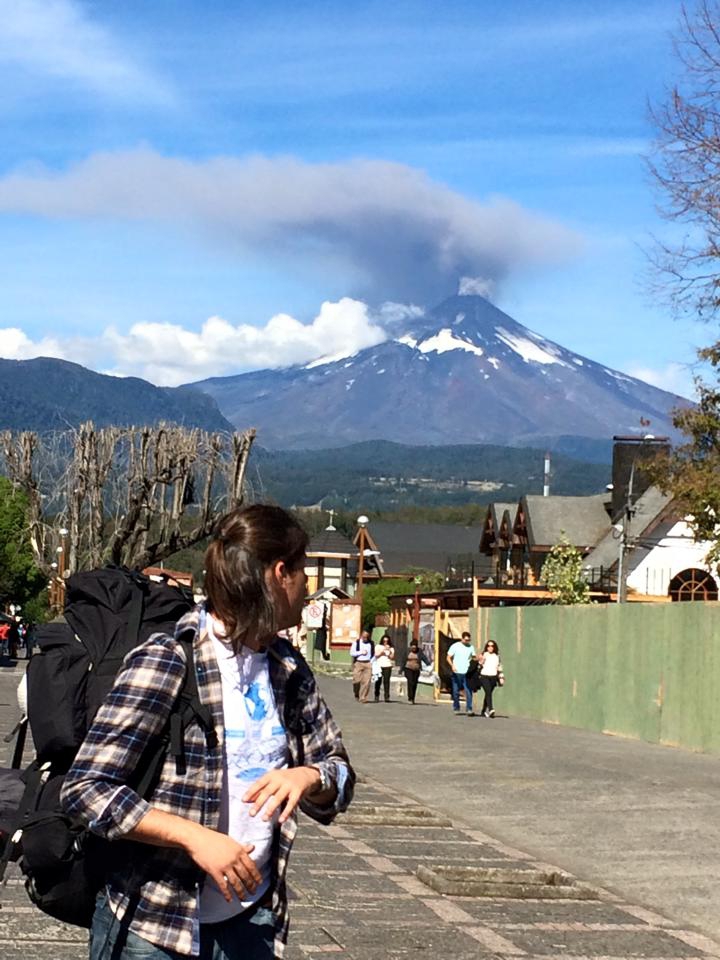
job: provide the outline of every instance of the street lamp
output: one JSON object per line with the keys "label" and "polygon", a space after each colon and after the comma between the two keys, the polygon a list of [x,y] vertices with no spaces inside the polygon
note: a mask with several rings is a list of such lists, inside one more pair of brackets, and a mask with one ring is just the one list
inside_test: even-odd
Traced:
{"label": "street lamp", "polygon": [[359,529],[358,549],[359,551],[359,560],[358,577],[356,595],[362,606],[363,583],[364,575],[364,563],[366,539],[366,527],[369,522],[369,517],[362,515],[357,518]]}
{"label": "street lamp", "polygon": [[69,532],[68,528],[62,527],[58,531],[61,538],[61,544],[56,549],[57,563],[51,564],[52,568],[57,570],[57,576],[54,578],[57,585],[55,593],[55,603],[58,609],[62,609],[64,604],[65,586],[66,557],[65,542]]}

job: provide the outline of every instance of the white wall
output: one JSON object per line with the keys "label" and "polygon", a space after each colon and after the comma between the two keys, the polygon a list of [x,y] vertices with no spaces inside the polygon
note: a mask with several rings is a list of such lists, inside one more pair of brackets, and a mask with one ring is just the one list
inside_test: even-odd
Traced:
{"label": "white wall", "polygon": [[710,547],[708,542],[694,542],[692,531],[685,520],[677,522],[669,528],[650,535],[649,540],[660,538],[656,546],[636,547],[629,554],[629,566],[628,587],[641,594],[659,596],[668,594],[670,581],[675,575],[688,568],[702,569],[712,573],[704,559]]}

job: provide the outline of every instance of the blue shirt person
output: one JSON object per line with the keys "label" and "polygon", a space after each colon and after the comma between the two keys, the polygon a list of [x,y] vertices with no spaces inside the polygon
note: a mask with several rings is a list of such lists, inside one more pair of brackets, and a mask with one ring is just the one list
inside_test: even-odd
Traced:
{"label": "blue shirt person", "polygon": [[460,715],[460,690],[465,689],[466,711],[468,716],[475,716],[472,709],[473,703],[473,693],[467,682],[467,674],[469,666],[472,660],[476,659],[476,652],[469,632],[464,630],[460,640],[452,644],[448,650],[447,661],[452,671],[452,687],[453,711],[456,715]]}

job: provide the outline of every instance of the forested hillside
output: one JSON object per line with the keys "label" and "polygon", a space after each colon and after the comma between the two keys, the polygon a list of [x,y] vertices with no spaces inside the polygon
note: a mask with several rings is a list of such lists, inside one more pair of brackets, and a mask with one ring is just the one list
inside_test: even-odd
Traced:
{"label": "forested hillside", "polygon": [[[542,493],[544,451],[488,445],[410,446],[384,441],[358,443],[340,448],[304,451],[270,451],[254,448],[247,477],[254,496],[271,498],[285,505],[305,506],[320,503],[327,508],[395,511],[401,508],[447,506],[474,503],[482,504],[495,500],[515,500],[525,493]],[[566,495],[582,495],[601,492],[610,478],[608,465],[583,462],[560,455],[553,455],[551,470],[551,493]]]}

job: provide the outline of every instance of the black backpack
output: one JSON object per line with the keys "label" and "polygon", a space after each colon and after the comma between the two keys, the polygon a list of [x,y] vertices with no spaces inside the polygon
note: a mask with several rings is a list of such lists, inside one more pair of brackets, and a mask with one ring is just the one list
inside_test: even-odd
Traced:
{"label": "black backpack", "polygon": [[[97,892],[102,887],[104,871],[116,846],[89,833],[84,826],[63,813],[58,800],[63,780],[99,707],[110,690],[126,653],[156,632],[173,633],[176,621],[194,605],[189,592],[118,566],[76,574],[68,579],[64,623],[49,624],[36,631],[37,650],[27,667],[28,717],[37,756],[22,775],[25,785],[0,862],[0,882],[10,860],[19,860],[30,899],[45,912],[59,920],[80,926],[90,927]],[[217,742],[209,710],[199,703],[191,640],[181,638],[188,666],[182,690],[163,735],[152,745],[136,773],[133,786],[141,796],[150,797],[169,751],[174,757],[179,774],[184,772],[183,730],[192,722],[200,722],[210,746]],[[14,756],[18,762],[23,750],[19,739]]]}

